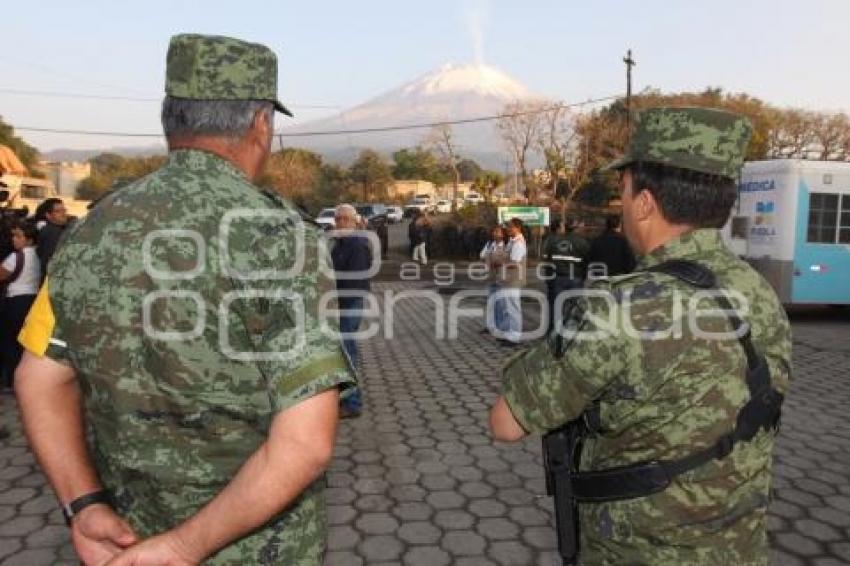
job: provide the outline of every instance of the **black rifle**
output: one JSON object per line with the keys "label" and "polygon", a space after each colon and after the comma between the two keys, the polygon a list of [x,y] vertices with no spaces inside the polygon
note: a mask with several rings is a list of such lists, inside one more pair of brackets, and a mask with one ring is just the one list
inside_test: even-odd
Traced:
{"label": "black rifle", "polygon": [[543,449],[547,494],[554,499],[557,538],[559,552],[565,564],[573,564],[577,558],[579,550],[579,528],[578,505],[573,493],[572,474],[577,471],[581,452],[584,423],[579,419],[550,432],[543,436]]}

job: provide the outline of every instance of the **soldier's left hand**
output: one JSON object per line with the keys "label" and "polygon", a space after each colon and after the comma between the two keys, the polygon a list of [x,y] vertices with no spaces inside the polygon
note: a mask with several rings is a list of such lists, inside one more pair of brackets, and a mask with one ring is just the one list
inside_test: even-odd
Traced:
{"label": "soldier's left hand", "polygon": [[126,550],[109,562],[106,566],[192,566],[201,563],[202,557],[192,557],[192,553],[182,541],[170,531],[143,541]]}

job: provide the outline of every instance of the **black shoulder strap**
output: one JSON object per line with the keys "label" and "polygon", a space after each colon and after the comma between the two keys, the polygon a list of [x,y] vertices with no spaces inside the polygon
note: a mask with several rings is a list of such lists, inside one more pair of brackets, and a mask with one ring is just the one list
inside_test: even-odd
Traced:
{"label": "black shoulder strap", "polygon": [[675,277],[694,287],[702,289],[711,289],[716,288],[717,283],[715,274],[709,269],[698,263],[686,260],[669,260],[660,264],[648,268],[645,271],[663,273]]}
{"label": "black shoulder strap", "polygon": [[[760,429],[769,430],[778,427],[783,395],[772,386],[770,374],[766,359],[753,345],[749,325],[744,333],[736,332],[747,357],[746,381],[750,398],[738,412],[734,429],[722,436],[712,445],[679,459],[662,461],[650,461],[603,470],[580,472],[573,475],[574,498],[587,502],[612,501],[642,497],[664,490],[676,476],[697,468],[712,460],[725,458],[739,441],[751,441]],[[675,277],[696,288],[719,290],[714,298],[727,315],[733,328],[737,331],[747,324],[737,316],[729,300],[718,288],[715,274],[708,268],[698,263],[682,260],[673,260],[651,267],[647,271],[662,273]]]}
{"label": "black shoulder strap", "polygon": [[651,267],[646,271],[666,274],[676,278],[693,287],[705,290],[713,290],[717,291],[713,298],[727,315],[740,343],[746,354],[748,366],[751,370],[759,365],[759,355],[752,343],[750,328],[746,322],[742,321],[726,295],[718,288],[716,275],[708,268],[701,264],[686,260],[670,260]]}
{"label": "black shoulder strap", "polygon": [[741,440],[750,441],[761,428],[775,428],[778,424],[780,409],[783,398],[782,394],[772,387],[770,373],[766,358],[753,345],[750,325],[740,318],[726,295],[717,285],[716,274],[702,264],[686,260],[670,260],[647,269],[647,271],[662,273],[675,277],[697,288],[717,291],[713,298],[726,314],[746,355],[747,361],[746,383],[748,388],[750,399],[738,413],[736,427],[732,432],[720,439],[716,445],[704,451],[670,464],[683,470],[690,469],[696,466],[698,461],[705,461],[705,456],[711,454],[720,459],[730,452],[735,442]]}

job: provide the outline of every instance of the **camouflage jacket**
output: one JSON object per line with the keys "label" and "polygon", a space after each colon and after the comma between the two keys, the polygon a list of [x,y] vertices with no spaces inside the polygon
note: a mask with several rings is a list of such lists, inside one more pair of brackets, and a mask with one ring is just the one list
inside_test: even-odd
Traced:
{"label": "camouflage jacket", "polygon": [[[713,299],[705,298],[695,304],[707,314],[690,320],[688,304],[698,290],[666,274],[639,272],[592,283],[592,295],[580,300],[566,328],[574,332],[562,359],[555,358],[551,339],[509,360],[504,370],[504,393],[513,413],[525,430],[542,433],[558,427],[582,414],[592,403],[599,402],[601,431],[587,440],[580,465],[581,470],[597,470],[654,459],[665,460],[681,458],[709,446],[734,427],[737,413],[749,397],[745,379],[746,356],[736,337],[710,338],[708,332],[729,332],[731,327],[726,315],[707,316],[709,310],[719,308]],[[762,431],[750,443],[739,443],[730,455],[678,476],[666,490],[646,497],[622,501],[580,505],[582,564],[768,564],[766,516],[770,483],[774,434]],[[790,378],[791,342],[789,322],[771,287],[750,267],[727,250],[716,230],[696,230],[667,243],[642,259],[638,271],[674,258],[697,261],[715,272],[720,286],[751,325],[754,345],[767,357],[774,386],[785,392]]]}
{"label": "camouflage jacket", "polygon": [[[29,349],[75,367],[83,391],[91,454],[104,485],[114,493],[118,510],[143,537],[163,532],[192,515],[226,485],[249,456],[266,440],[272,418],[280,411],[329,388],[353,382],[353,374],[337,340],[328,337],[318,313],[321,293],[334,288],[332,269],[321,231],[304,223],[290,203],[261,192],[227,161],[201,150],[173,151],[163,168],[103,199],[74,229],[52,261],[47,283],[20,339]],[[298,501],[262,528],[221,550],[209,564],[321,564],[326,535],[322,479],[306,490]],[[56,318],[53,327],[39,328],[39,312],[51,308]],[[39,347],[38,333],[50,338]]]}

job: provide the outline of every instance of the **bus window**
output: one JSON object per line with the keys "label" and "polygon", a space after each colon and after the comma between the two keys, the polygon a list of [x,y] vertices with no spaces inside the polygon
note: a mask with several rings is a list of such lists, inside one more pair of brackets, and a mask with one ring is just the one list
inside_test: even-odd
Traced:
{"label": "bus window", "polygon": [[839,195],[831,193],[811,193],[809,203],[809,220],[807,234],[807,241],[811,243],[828,243],[832,244],[837,242],[837,233],[839,202]]}

